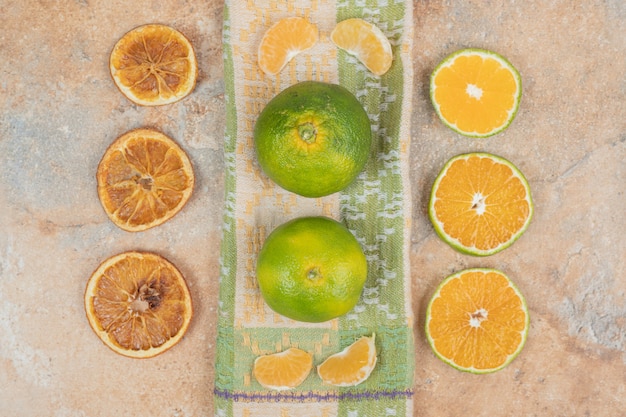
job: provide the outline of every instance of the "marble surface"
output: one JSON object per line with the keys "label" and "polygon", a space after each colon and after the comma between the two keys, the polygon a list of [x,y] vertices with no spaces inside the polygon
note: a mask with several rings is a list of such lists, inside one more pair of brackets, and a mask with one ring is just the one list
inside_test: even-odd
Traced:
{"label": "marble surface", "polygon": [[[0,3],[0,210],[0,416],[212,416],[212,394],[224,165],[222,143],[225,115],[221,46],[222,1],[27,1]],[[411,255],[416,338],[415,416],[614,416],[626,414],[626,244],[623,238],[626,227],[626,4],[620,0],[546,1],[415,1],[414,88],[411,159],[414,200]],[[83,293],[88,277],[104,258],[132,248],[160,252],[177,265],[189,282],[196,312],[186,337],[169,352],[148,360],[130,360],[108,350],[90,329],[83,308]],[[494,374],[478,376],[456,371],[433,356],[423,334],[425,307],[437,284],[446,276],[465,267],[495,267],[507,272],[526,296],[532,318],[527,344],[518,358],[505,369]],[[427,217],[428,192],[435,177],[447,158],[466,151],[488,151],[510,159],[524,172],[532,188],[537,212],[528,230],[513,246],[487,259],[457,254],[437,237]],[[187,149],[196,170],[196,189],[185,209],[169,222],[143,233],[126,233],[109,222],[98,201],[95,184],[95,169],[108,144],[127,129],[149,125],[162,129]],[[461,47],[483,47],[503,54],[522,72],[523,96],[520,110],[510,129],[492,138],[478,140],[460,137],[439,123],[428,98],[428,75],[441,58]],[[192,40],[200,63],[199,81],[193,94],[178,104],[157,108],[135,107],[116,90],[108,73],[108,53],[117,39],[130,28],[149,22],[163,22],[178,28]]]}

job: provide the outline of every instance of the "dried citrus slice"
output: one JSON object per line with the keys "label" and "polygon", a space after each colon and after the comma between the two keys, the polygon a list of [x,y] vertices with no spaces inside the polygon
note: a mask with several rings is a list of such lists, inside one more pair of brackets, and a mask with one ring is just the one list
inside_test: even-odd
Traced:
{"label": "dried citrus slice", "polygon": [[151,24],[138,27],[125,34],[115,45],[110,55],[110,72],[115,83],[122,93],[130,100],[137,104],[147,106],[165,105],[179,101],[191,93],[195,87],[198,69],[195,53],[191,43],[182,33],[168,26],[157,24]]}
{"label": "dried citrus slice", "polygon": [[306,19],[301,17],[288,17],[280,20],[273,24],[264,34],[258,48],[258,64],[262,71],[267,74],[274,75],[280,72],[291,59],[300,53],[313,47],[319,39],[319,35],[317,27]]}
{"label": "dried citrus slice", "polygon": [[430,96],[436,112],[445,125],[463,135],[473,137],[487,137],[500,132],[507,128],[516,115],[522,95],[521,75],[512,64],[499,54],[490,51],[478,49],[464,49],[447,56],[433,71],[430,81]]}
{"label": "dried citrus slice", "polygon": [[194,175],[191,163],[184,151],[171,139],[162,133],[151,129],[136,129],[123,134],[110,145],[99,164],[97,172],[98,195],[106,213],[117,226],[128,231],[141,231],[162,224],[179,212],[191,196],[194,184]]}
{"label": "dried citrus slice", "polygon": [[487,256],[498,252],[508,247],[524,233],[532,219],[533,207],[529,185],[522,173],[509,160],[487,153],[470,153],[456,156],[448,161],[434,182],[429,203],[429,216],[436,231],[441,238],[460,252],[477,256]]}
{"label": "dried citrus slice", "polygon": [[377,26],[362,19],[358,18],[351,18],[338,23],[331,33],[330,37],[332,42],[341,49],[354,56],[362,62],[366,68],[374,74],[379,76],[385,74],[391,66],[393,59],[392,49],[389,40]]}
{"label": "dried citrus slice", "polygon": [[426,314],[426,336],[434,352],[440,359],[459,370],[475,373],[487,373],[496,371],[508,365],[521,351],[526,340],[529,326],[529,314],[524,297],[507,276],[498,270],[482,268],[464,270],[448,277],[441,283],[429,303]]}
{"label": "dried citrus slice", "polygon": [[285,390],[294,388],[298,386],[307,378],[313,365],[313,359],[311,354],[300,349],[292,347],[281,352],[260,356],[255,359],[253,369],[253,373],[256,379],[263,387],[274,390]]}
{"label": "dried citrus slice", "polygon": [[193,314],[191,297],[184,278],[174,265],[160,255],[133,251],[119,254],[108,259],[99,266],[89,279],[84,296],[85,309],[89,324],[102,341],[113,350],[122,355],[135,358],[149,358],[164,352],[178,343],[187,330]]}
{"label": "dried citrus slice", "polygon": [[375,334],[369,337],[363,336],[342,351],[332,355],[317,367],[318,374],[324,383],[331,385],[344,387],[357,385],[363,382],[368,378],[375,367],[377,360],[375,342]]}

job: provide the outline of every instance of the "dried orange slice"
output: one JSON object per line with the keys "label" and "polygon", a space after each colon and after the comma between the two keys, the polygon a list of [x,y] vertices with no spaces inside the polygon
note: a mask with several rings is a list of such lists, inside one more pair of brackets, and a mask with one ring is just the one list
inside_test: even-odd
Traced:
{"label": "dried orange slice", "polygon": [[110,72],[115,83],[122,93],[130,100],[139,105],[150,106],[164,105],[179,101],[191,93],[195,87],[198,69],[195,53],[191,43],[182,33],[173,28],[158,24],[151,24],[138,27],[125,34],[115,45],[110,55]]}
{"label": "dried orange slice", "polygon": [[111,144],[100,161],[97,172],[98,195],[106,213],[117,226],[128,231],[141,231],[162,224],[179,212],[191,196],[195,180],[191,162],[183,150],[171,139],[162,133],[151,129],[135,129],[122,135]]}
{"label": "dried orange slice", "polygon": [[191,297],[185,280],[176,267],[160,255],[140,252],[125,252],[107,259],[96,270],[89,279],[84,296],[86,314],[90,325],[97,335],[109,348],[122,355],[135,358],[149,358],[164,352],[178,343],[186,332],[193,314]]}
{"label": "dried orange slice", "polygon": [[380,29],[375,25],[359,18],[351,18],[338,23],[331,33],[330,37],[332,42],[339,48],[356,57],[369,70],[374,74],[379,76],[385,74],[391,66],[393,59],[391,44],[388,39]]}
{"label": "dried orange slice", "polygon": [[324,383],[331,385],[345,387],[358,385],[363,382],[368,378],[375,367],[377,360],[375,342],[375,334],[369,337],[363,336],[342,351],[330,356],[321,364],[317,368],[318,374]]}
{"label": "dried orange slice", "polygon": [[516,115],[522,95],[522,87],[520,74],[512,64],[499,54],[490,51],[478,49],[464,49],[447,56],[433,71],[430,81],[430,96],[436,112],[444,124],[462,135],[473,137],[486,137],[499,133],[508,127]]}
{"label": "dried orange slice", "polygon": [[427,338],[434,352],[440,359],[459,370],[475,373],[485,373],[494,372],[505,367],[520,353],[526,340],[529,326],[529,314],[525,300],[519,290],[504,273],[493,269],[478,268],[464,270],[448,277],[441,283],[429,303],[426,315],[426,332]]}
{"label": "dried orange slice", "polygon": [[446,164],[435,181],[432,189],[429,206],[429,216],[438,235],[451,246],[463,253],[478,256],[487,256],[498,252],[510,246],[524,233],[530,223],[533,212],[533,204],[529,185],[523,174],[508,160],[488,153],[468,153],[451,158]]}
{"label": "dried orange slice", "polygon": [[291,59],[300,53],[311,48],[317,43],[319,36],[317,27],[306,19],[301,17],[288,17],[280,20],[273,24],[264,34],[258,48],[258,65],[264,73],[272,75],[278,74]]}
{"label": "dried orange slice", "polygon": [[253,373],[256,379],[263,387],[274,390],[285,390],[294,388],[300,385],[308,376],[312,367],[312,363],[313,359],[311,354],[300,349],[292,347],[281,352],[260,356],[255,359],[253,369]]}

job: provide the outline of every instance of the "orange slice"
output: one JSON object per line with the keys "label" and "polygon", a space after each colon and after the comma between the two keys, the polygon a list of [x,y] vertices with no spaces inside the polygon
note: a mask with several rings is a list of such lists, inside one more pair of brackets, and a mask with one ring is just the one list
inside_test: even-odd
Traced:
{"label": "orange slice", "polygon": [[191,163],[184,151],[171,139],[160,132],[150,129],[135,129],[122,135],[111,144],[100,161],[97,172],[98,195],[106,213],[117,226],[128,231],[141,231],[162,224],[179,212],[191,196],[194,184],[194,175]]}
{"label": "orange slice", "polygon": [[312,367],[312,354],[297,348],[289,348],[287,350],[273,354],[265,355],[256,358],[254,363],[253,372],[256,379],[263,387],[274,390],[285,390],[294,388],[300,385],[308,376]]}
{"label": "orange slice", "polygon": [[521,76],[512,64],[499,54],[490,51],[478,49],[464,49],[451,54],[442,61],[432,73],[430,81],[430,96],[436,112],[444,124],[460,134],[471,137],[486,137],[499,133],[508,127],[513,120],[518,110],[522,93]]}
{"label": "orange slice", "polygon": [[358,385],[363,382],[369,377],[375,366],[377,361],[375,342],[375,333],[371,337],[363,336],[340,352],[330,356],[321,364],[317,368],[318,374],[324,383],[331,385],[345,387]]}
{"label": "orange slice", "polygon": [[84,296],[86,314],[90,325],[99,338],[110,348],[121,355],[136,358],[149,358],[164,352],[178,343],[187,330],[193,314],[191,297],[184,278],[174,265],[164,258],[154,253],[127,252],[109,258],[101,264],[89,279]]}
{"label": "orange slice", "polygon": [[495,269],[467,269],[447,277],[439,286],[429,303],[426,315],[426,332],[427,338],[435,354],[443,361],[460,370],[475,373],[485,373],[494,372],[505,367],[520,353],[526,340],[529,326],[529,313],[523,296],[507,276]]}
{"label": "orange slice", "polygon": [[438,235],[451,246],[463,253],[478,256],[492,255],[510,246],[525,232],[532,218],[533,206],[529,185],[522,173],[510,162],[500,157],[486,153],[469,153],[454,157],[447,162],[435,181],[432,189],[429,206],[429,216]]}
{"label": "orange slice", "polygon": [[110,71],[115,84],[128,99],[139,105],[150,106],[164,105],[179,101],[191,93],[195,87],[198,69],[195,53],[191,43],[182,33],[168,26],[157,24],[150,24],[138,27],[125,34],[115,45],[110,55]]}
{"label": "orange slice", "polygon": [[317,43],[319,36],[317,27],[304,18],[298,17],[288,17],[280,20],[271,26],[264,34],[258,48],[258,64],[262,71],[267,74],[272,75],[278,74],[291,59],[300,53],[311,48]]}
{"label": "orange slice", "polygon": [[377,26],[359,18],[351,18],[338,23],[330,35],[331,40],[336,46],[357,58],[370,71],[374,74],[379,76],[385,74],[391,66],[393,59],[391,44],[388,39],[384,34]]}

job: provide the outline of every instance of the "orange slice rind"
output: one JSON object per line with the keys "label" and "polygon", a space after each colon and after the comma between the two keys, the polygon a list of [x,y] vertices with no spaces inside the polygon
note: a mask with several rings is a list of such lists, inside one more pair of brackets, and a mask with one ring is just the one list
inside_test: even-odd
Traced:
{"label": "orange slice rind", "polygon": [[178,343],[187,331],[193,314],[191,297],[184,278],[175,266],[162,256],[152,253],[131,251],[114,256],[104,261],[90,277],[84,295],[84,305],[89,324],[104,344],[117,353],[131,358],[150,358],[166,351]]}
{"label": "orange slice rind", "polygon": [[192,44],[181,32],[168,26],[159,24],[148,24],[136,28],[128,32],[119,40],[111,51],[109,63],[111,75],[116,85],[125,97],[137,104],[145,106],[154,106],[174,103],[189,95],[195,87],[198,71],[198,65]]}
{"label": "orange slice rind", "polygon": [[461,371],[481,374],[495,372],[507,366],[521,352],[527,337],[529,325],[529,314],[525,299],[519,290],[505,274],[495,269],[476,268],[462,271],[451,275],[442,282],[431,299],[427,307],[425,329],[427,339],[436,356],[449,365]]}
{"label": "orange slice rind", "polygon": [[429,205],[429,217],[437,234],[449,245],[462,253],[478,256],[487,256],[500,252],[514,243],[528,228],[534,212],[529,183],[519,169],[506,159],[489,153],[469,153],[453,157],[444,166],[433,184]]}
{"label": "orange slice rind", "polygon": [[140,128],[132,130],[122,135],[111,144],[102,157],[96,173],[98,196],[107,215],[116,225],[124,230],[133,232],[142,231],[159,225],[170,219],[179,212],[189,199],[193,190],[195,179],[191,162],[182,148],[166,135],[153,129]]}
{"label": "orange slice rind", "polygon": [[430,97],[436,113],[444,124],[460,134],[470,137],[488,137],[503,131],[511,124],[518,110],[522,92],[521,76],[515,67],[502,56],[492,51],[471,48],[460,50],[448,56],[435,68],[430,78]]}
{"label": "orange slice rind", "polygon": [[339,48],[356,57],[369,71],[378,76],[385,74],[391,67],[393,59],[393,55],[391,45],[388,39],[380,29],[376,25],[359,18],[351,18],[338,23],[331,33],[330,37],[332,42]]}

